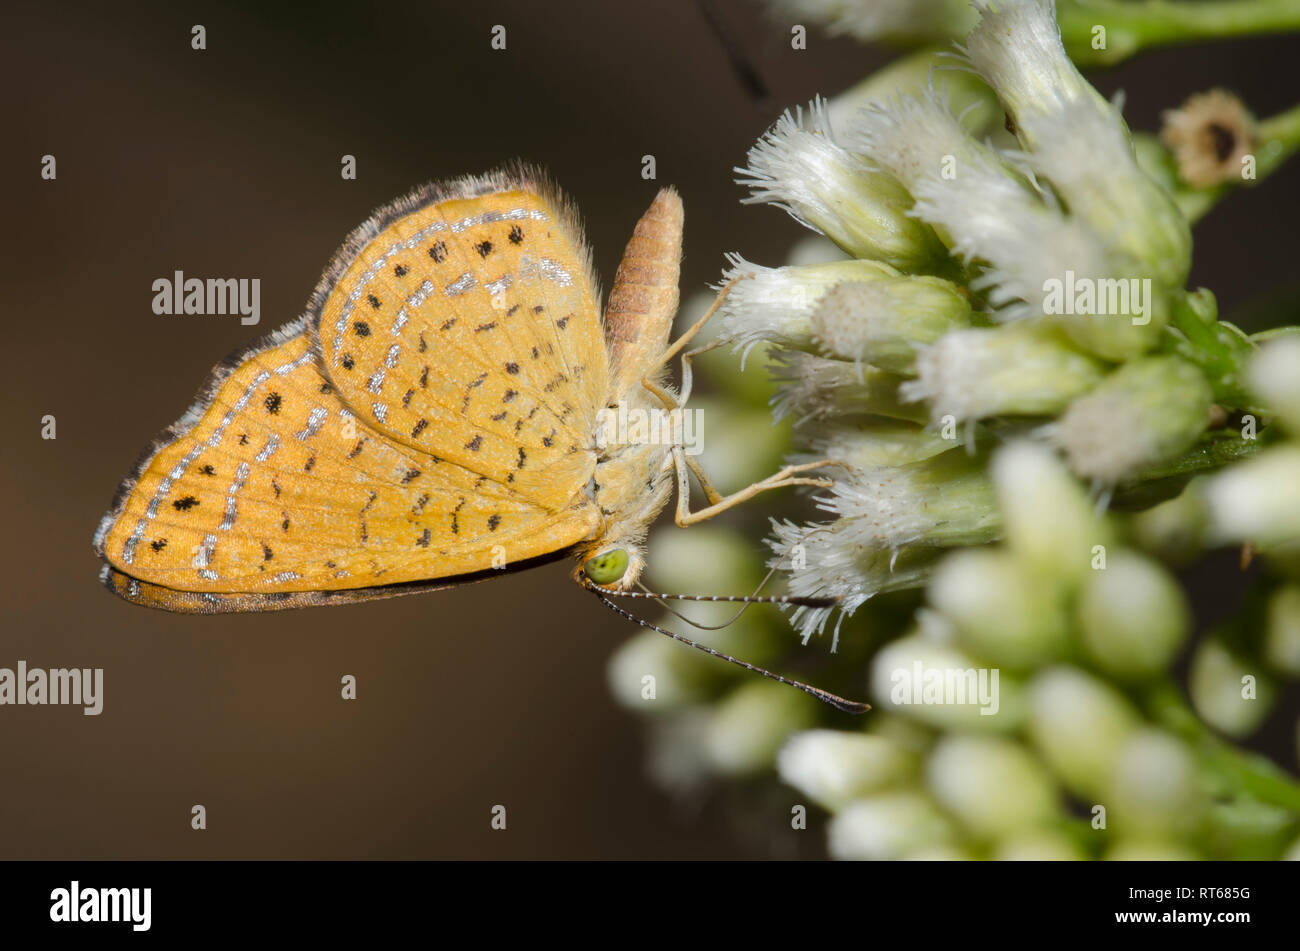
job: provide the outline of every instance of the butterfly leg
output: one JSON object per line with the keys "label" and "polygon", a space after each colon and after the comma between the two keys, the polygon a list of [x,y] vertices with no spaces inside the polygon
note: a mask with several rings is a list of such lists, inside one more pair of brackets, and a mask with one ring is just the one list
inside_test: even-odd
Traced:
{"label": "butterfly leg", "polygon": [[[798,485],[809,485],[825,488],[832,484],[831,479],[802,477],[801,473],[843,464],[836,460],[823,460],[785,467],[772,475],[730,495],[722,496],[707,479],[696,464],[688,460],[682,447],[676,445],[672,450],[672,463],[676,471],[678,486],[677,506],[675,519],[678,526],[685,527],[707,520],[767,490]],[[694,512],[690,510],[690,492],[689,475],[693,471],[700,479],[710,503],[707,507]]]}
{"label": "butterfly leg", "polygon": [[[733,278],[721,288],[716,298],[703,315],[690,327],[684,332],[662,353],[653,369],[664,366],[686,347],[718,310],[727,296],[738,283],[753,275],[743,274]],[[719,344],[715,342],[707,348],[711,349]]]}

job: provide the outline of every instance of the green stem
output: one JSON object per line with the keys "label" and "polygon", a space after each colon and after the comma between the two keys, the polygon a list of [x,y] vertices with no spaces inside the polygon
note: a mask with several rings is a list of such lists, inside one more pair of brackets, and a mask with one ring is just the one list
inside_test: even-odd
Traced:
{"label": "green stem", "polygon": [[[1300,5],[1291,0],[1206,0],[1199,2],[1160,0],[1071,0],[1058,5],[1058,19],[1067,49],[1078,65],[1113,65],[1144,49],[1203,40],[1300,30]],[[1105,49],[1093,49],[1094,27],[1105,26]]]}
{"label": "green stem", "polygon": [[1213,734],[1187,705],[1177,687],[1172,682],[1165,682],[1152,689],[1147,698],[1147,706],[1154,719],[1189,742],[1215,779],[1225,783],[1228,791],[1247,794],[1260,802],[1300,815],[1300,783],[1265,757],[1240,750]]}

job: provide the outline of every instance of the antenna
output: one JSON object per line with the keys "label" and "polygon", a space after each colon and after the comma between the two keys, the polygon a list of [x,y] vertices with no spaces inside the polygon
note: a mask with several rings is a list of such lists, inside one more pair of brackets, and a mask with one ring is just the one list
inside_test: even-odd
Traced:
{"label": "antenna", "polygon": [[[604,605],[617,614],[642,626],[752,672],[802,691],[846,713],[861,714],[871,709],[869,704],[848,700],[830,692],[774,673],[766,669],[739,659],[645,620],[623,609],[609,600],[606,594],[610,593],[589,584],[583,584],[587,589],[593,592]],[[635,592],[628,592],[633,595],[646,596]],[[718,600],[743,600],[739,598],[724,599]]]}

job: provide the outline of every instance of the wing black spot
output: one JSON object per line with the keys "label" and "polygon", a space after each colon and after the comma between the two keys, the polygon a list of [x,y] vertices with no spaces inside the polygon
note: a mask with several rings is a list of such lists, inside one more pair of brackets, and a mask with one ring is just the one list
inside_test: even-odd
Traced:
{"label": "wing black spot", "polygon": [[480,257],[485,258],[490,254],[493,248],[491,241],[485,240],[474,246],[475,250],[479,253]]}
{"label": "wing black spot", "polygon": [[510,242],[517,245],[523,241],[524,235],[522,230],[518,225],[514,225],[510,230],[508,236]]}
{"label": "wing black spot", "polygon": [[188,495],[173,502],[173,506],[175,510],[183,512],[198,506],[200,503],[195,497]]}
{"label": "wing black spot", "polygon": [[368,323],[364,321],[356,321],[353,326],[355,334],[360,337],[368,337],[371,331]]}
{"label": "wing black spot", "polygon": [[520,372],[518,363],[512,362],[507,362],[505,365],[505,369],[508,374],[516,375]]}
{"label": "wing black spot", "polygon": [[408,272],[408,268],[401,264],[397,264],[394,268],[394,274],[398,277],[404,277]]}
{"label": "wing black spot", "polygon": [[164,549],[167,545],[167,541],[164,537],[151,541],[150,546],[154,552],[158,552]]}
{"label": "wing black spot", "polygon": [[465,445],[465,449],[476,452],[479,451],[482,445],[482,435],[477,435]]}
{"label": "wing black spot", "polygon": [[436,263],[441,263],[446,259],[447,253],[446,245],[444,241],[437,241],[429,250],[429,255]]}
{"label": "wing black spot", "polygon": [[367,299],[370,306],[374,309],[380,309],[381,305],[381,302],[378,297],[373,294],[369,294]]}
{"label": "wing black spot", "polygon": [[281,395],[277,392],[272,392],[265,398],[264,403],[266,410],[269,414],[278,414],[281,408],[283,400]]}
{"label": "wing black spot", "polygon": [[498,514],[492,514],[487,521],[487,526],[490,531],[496,531],[501,522],[501,516]]}

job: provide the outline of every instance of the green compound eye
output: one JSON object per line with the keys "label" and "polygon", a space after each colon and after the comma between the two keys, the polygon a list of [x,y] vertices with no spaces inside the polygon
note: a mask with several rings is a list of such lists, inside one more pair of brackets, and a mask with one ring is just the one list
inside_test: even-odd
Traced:
{"label": "green compound eye", "polygon": [[583,566],[583,571],[588,578],[597,584],[604,585],[612,584],[622,578],[627,569],[629,561],[628,553],[622,549],[614,549],[587,560]]}

